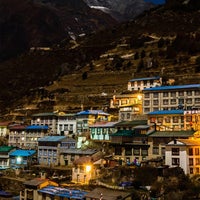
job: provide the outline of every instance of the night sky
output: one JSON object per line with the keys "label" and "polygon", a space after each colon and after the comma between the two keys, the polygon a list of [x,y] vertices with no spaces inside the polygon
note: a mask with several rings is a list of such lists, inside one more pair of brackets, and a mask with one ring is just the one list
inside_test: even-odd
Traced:
{"label": "night sky", "polygon": [[147,2],[151,2],[155,4],[164,4],[165,2],[165,0],[144,0]]}

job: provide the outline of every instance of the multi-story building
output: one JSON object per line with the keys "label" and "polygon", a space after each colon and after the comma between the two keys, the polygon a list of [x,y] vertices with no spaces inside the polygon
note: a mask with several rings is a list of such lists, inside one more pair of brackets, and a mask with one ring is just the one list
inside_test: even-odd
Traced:
{"label": "multi-story building", "polygon": [[0,122],[0,137],[6,137],[8,135],[9,131],[8,127],[10,123],[11,122]]}
{"label": "multi-story building", "polygon": [[[60,165],[60,150],[61,142],[66,139],[66,136],[45,136],[47,137],[40,138],[38,141],[38,163],[41,165],[46,165],[51,166]],[[73,143],[74,145],[74,142]]]}
{"label": "multi-story building", "polygon": [[149,88],[143,90],[143,106],[142,106],[144,115],[145,114],[155,111],[160,110],[174,110],[178,109],[191,110],[195,108],[196,109],[200,109],[200,84],[193,84],[189,85],[185,85],[169,86],[164,86]]}
{"label": "multi-story building", "polygon": [[37,158],[36,157],[36,150],[30,150],[18,149],[14,151],[12,151],[9,155],[10,163],[11,167],[14,166],[24,168],[28,168],[34,163],[35,163]]}
{"label": "multi-story building", "polygon": [[57,118],[57,134],[60,135],[69,135],[76,134],[76,115],[74,114],[68,114],[62,113],[58,113]]}
{"label": "multi-story building", "polygon": [[192,137],[194,138],[184,139],[179,139],[177,140],[175,139],[169,142],[166,146],[165,160],[165,164],[170,166],[171,167],[175,167],[179,166],[180,167],[184,170],[185,174],[192,175],[196,174],[200,174],[200,138],[196,138]]}
{"label": "multi-story building", "polygon": [[89,131],[89,126],[97,122],[104,121],[109,121],[109,118],[110,114],[103,112],[105,111],[99,110],[86,110],[84,111],[79,112],[76,114],[77,124],[77,133],[79,134],[84,133]]}
{"label": "multi-story building", "polygon": [[24,136],[23,135],[22,138],[23,140],[23,136],[24,138],[24,148],[35,149],[37,149],[38,144],[38,140],[43,137],[47,135],[48,133],[48,126],[44,125],[31,125],[26,127]]}
{"label": "multi-story building", "polygon": [[183,131],[185,130],[179,131],[173,131],[169,130],[171,131],[153,131],[152,133],[148,134],[148,142],[149,146],[148,153],[149,159],[155,159],[160,158],[163,160],[165,160],[165,152],[166,146],[171,140],[176,139],[187,139],[193,136],[194,135],[194,131],[193,130],[189,131]]}
{"label": "multi-story building", "polygon": [[20,148],[24,147],[25,143],[25,131],[26,127],[25,125],[17,124],[13,124],[8,127],[9,131],[9,136],[8,145],[11,146],[18,147]]}
{"label": "multi-story building", "polygon": [[[97,178],[98,174],[98,170],[100,166],[102,167],[101,163],[102,157],[102,152],[98,152],[94,153],[89,156],[83,156],[79,158],[74,161],[74,165],[72,169],[72,182],[88,184],[91,179],[93,179]],[[100,164],[96,162],[100,161]]]}
{"label": "multi-story building", "polygon": [[122,94],[114,95],[112,99],[110,101],[110,108],[119,108],[120,106],[133,105],[142,105],[142,93],[140,92],[129,93],[131,92]]}
{"label": "multi-story building", "polygon": [[49,132],[52,134],[57,134],[57,114],[55,113],[36,113],[38,114],[33,114],[32,117],[31,121],[31,125],[37,125],[48,126],[49,128]]}
{"label": "multi-story building", "polygon": [[36,125],[24,126],[26,125],[11,125],[13,126],[9,126],[10,133],[9,134],[9,138],[8,142],[9,146],[13,146],[25,149],[37,149],[38,139],[44,136],[48,133],[48,126]]}
{"label": "multi-story building", "polygon": [[115,124],[119,122],[98,122],[94,124],[89,126],[90,130],[90,138],[93,140],[97,142],[106,142],[110,141],[110,135],[115,132],[116,132],[117,129],[115,128]]}
{"label": "multi-story building", "polygon": [[148,118],[148,124],[155,124],[156,126],[156,130],[159,131],[179,131],[184,130],[184,131],[188,130],[192,130],[192,126],[191,124],[192,120],[192,116],[190,115],[186,115],[184,111],[185,110],[161,110],[157,111],[150,112],[147,114]]}
{"label": "multi-story building", "polygon": [[150,127],[151,126],[147,125],[147,120],[135,120],[133,121],[123,121],[116,124],[115,125],[116,129],[117,127],[117,132],[113,133],[110,137],[110,147],[112,150],[114,159],[119,161],[120,164],[128,164],[133,163],[135,164],[140,162],[143,160],[148,158],[148,151],[149,147],[148,140],[148,135],[151,131]]}
{"label": "multi-story building", "polygon": [[143,90],[147,88],[151,88],[159,86],[163,85],[162,84],[162,78],[158,76],[156,77],[151,77],[141,78],[131,79],[128,83],[128,90],[130,91],[134,91]]}
{"label": "multi-story building", "polygon": [[9,156],[10,153],[15,150],[15,148],[11,146],[0,146],[0,169],[6,169],[10,167]]}

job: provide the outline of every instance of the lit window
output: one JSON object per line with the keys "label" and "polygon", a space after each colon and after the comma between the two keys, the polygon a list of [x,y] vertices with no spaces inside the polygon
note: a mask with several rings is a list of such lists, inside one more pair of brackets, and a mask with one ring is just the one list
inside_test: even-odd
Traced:
{"label": "lit window", "polygon": [[179,165],[180,161],[179,158],[172,158],[172,165]]}
{"label": "lit window", "polygon": [[172,148],[172,155],[179,155],[179,148]]}

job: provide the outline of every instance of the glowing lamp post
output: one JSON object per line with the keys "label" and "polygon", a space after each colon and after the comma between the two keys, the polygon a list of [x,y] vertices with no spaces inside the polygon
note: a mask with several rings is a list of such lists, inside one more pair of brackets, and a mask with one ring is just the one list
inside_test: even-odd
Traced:
{"label": "glowing lamp post", "polygon": [[[89,181],[91,178],[91,174],[92,166],[90,165],[86,165],[85,170],[86,171],[85,180],[87,180],[88,184],[89,182]],[[88,178],[86,178],[86,177],[87,177]]]}

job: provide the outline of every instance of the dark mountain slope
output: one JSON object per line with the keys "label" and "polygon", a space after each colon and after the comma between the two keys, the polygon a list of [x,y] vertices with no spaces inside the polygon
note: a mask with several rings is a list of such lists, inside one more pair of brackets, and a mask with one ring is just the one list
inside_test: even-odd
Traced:
{"label": "dark mountain slope", "polygon": [[0,50],[1,60],[23,52],[33,46],[50,46],[57,43],[63,39],[69,40],[71,35],[75,37],[80,34],[84,33],[85,34],[98,30],[101,28],[110,27],[116,23],[116,21],[108,15],[98,10],[98,11],[91,9],[81,0],[46,1],[43,3],[38,1],[18,0],[0,0]]}

